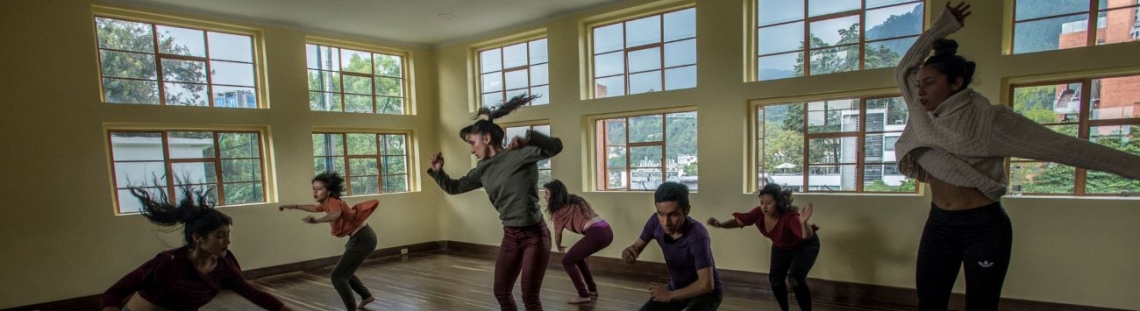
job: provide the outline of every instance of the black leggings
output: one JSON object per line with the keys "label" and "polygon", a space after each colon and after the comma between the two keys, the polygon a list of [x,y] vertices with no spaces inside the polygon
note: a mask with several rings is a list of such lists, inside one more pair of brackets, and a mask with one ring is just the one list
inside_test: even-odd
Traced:
{"label": "black leggings", "polygon": [[788,287],[784,282],[787,277],[787,282],[793,290],[797,301],[801,310],[811,311],[811,296],[809,288],[806,282],[806,277],[816,260],[820,250],[820,245],[818,234],[814,234],[812,239],[804,242],[789,250],[772,246],[769,279],[773,293],[782,311],[790,310],[787,299]]}
{"label": "black leggings", "polygon": [[965,266],[966,288],[966,310],[997,310],[1005,275],[1008,270],[1012,244],[1012,227],[1009,217],[998,202],[982,207],[960,211],[945,211],[933,205],[923,232],[918,253],[916,279],[920,310],[946,310],[951,292],[961,266]]}

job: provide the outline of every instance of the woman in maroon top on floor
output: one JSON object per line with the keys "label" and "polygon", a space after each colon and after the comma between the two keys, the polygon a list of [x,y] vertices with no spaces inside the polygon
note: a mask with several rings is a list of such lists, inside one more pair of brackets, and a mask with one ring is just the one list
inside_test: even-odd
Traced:
{"label": "woman in maroon top on floor", "polygon": [[[570,299],[568,303],[575,304],[586,303],[598,297],[597,288],[587,263],[586,258],[610,245],[613,239],[613,233],[608,223],[595,213],[587,202],[579,196],[569,193],[566,186],[560,180],[554,180],[543,185],[545,198],[547,202],[547,211],[551,216],[554,228],[555,242],[560,252],[565,253],[562,262],[562,266],[569,276],[578,293],[577,297]],[[569,250],[561,244],[563,228],[585,236],[572,246]]]}
{"label": "woman in maroon top on floor", "polygon": [[265,310],[291,310],[275,297],[254,287],[245,280],[235,256],[227,249],[230,243],[231,218],[213,208],[206,195],[208,191],[184,185],[180,190],[183,197],[177,206],[170,204],[165,191],[159,191],[157,196],[141,188],[134,187],[129,191],[142,202],[141,214],[152,222],[161,226],[182,225],[186,245],[180,248],[164,251],[121,279],[102,295],[100,307],[101,311],[168,311],[196,310],[205,305],[222,290],[232,290]]}
{"label": "woman in maroon top on floor", "polygon": [[767,184],[760,192],[760,205],[745,213],[733,213],[733,219],[721,222],[714,218],[707,220],[710,226],[720,228],[739,228],[756,224],[761,234],[773,241],[770,264],[769,279],[773,293],[782,310],[789,310],[785,277],[792,288],[801,310],[811,310],[810,291],[806,282],[806,276],[814,264],[820,249],[820,243],[815,231],[819,228],[808,222],[814,210],[811,202],[801,210],[791,205],[792,201],[791,192],[782,190],[780,186],[775,184]]}

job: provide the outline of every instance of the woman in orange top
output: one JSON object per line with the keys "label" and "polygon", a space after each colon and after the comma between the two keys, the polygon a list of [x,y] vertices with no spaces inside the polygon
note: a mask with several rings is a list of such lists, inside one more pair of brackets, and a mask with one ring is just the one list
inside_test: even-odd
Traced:
{"label": "woman in orange top", "polygon": [[[312,179],[313,198],[320,204],[298,205],[294,204],[280,205],[279,210],[298,209],[314,213],[319,212],[326,213],[324,217],[305,216],[302,221],[313,224],[325,222],[330,223],[333,235],[337,237],[349,236],[344,253],[331,274],[332,283],[348,310],[363,310],[365,305],[376,300],[354,273],[376,248],[377,240],[375,233],[365,221],[378,205],[378,200],[370,200],[356,205],[351,208],[340,198],[344,188],[344,179],[336,173],[327,172],[318,175]],[[353,292],[361,296],[360,304],[356,305]]]}
{"label": "woman in orange top", "polygon": [[[613,233],[608,223],[595,213],[587,202],[579,196],[569,193],[566,186],[560,180],[554,180],[544,185],[544,195],[547,201],[547,211],[551,214],[555,236],[555,243],[560,251],[565,253],[562,262],[563,268],[568,274],[579,295],[567,302],[573,304],[585,303],[597,298],[597,287],[587,264],[586,258],[610,245],[613,239]],[[585,236],[569,249],[561,245],[563,229],[567,229],[574,233],[581,234]]]}

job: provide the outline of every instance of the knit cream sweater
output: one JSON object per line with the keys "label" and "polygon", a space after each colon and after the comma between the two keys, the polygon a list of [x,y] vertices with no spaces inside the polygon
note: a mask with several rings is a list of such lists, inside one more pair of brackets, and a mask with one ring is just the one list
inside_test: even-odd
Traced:
{"label": "knit cream sweater", "polygon": [[1140,179],[1140,156],[1134,155],[1055,132],[1016,113],[1006,105],[992,105],[986,97],[968,88],[953,95],[941,103],[932,111],[927,111],[918,100],[914,76],[930,52],[934,41],[959,30],[962,26],[950,13],[944,12],[936,21],[932,27],[921,35],[901,60],[895,72],[896,79],[908,108],[908,119],[906,127],[896,144],[896,152],[902,156],[898,163],[900,173],[926,183],[929,175],[955,186],[977,188],[995,202],[1006,192],[1007,184],[1004,157],[1018,157],[1058,163],[1112,173],[1134,179]]}

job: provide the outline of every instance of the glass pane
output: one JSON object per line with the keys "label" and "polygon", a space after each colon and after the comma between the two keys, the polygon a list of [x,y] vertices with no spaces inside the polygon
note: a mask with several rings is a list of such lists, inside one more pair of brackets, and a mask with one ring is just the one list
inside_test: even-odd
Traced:
{"label": "glass pane", "polygon": [[379,175],[379,169],[377,159],[373,158],[360,159],[356,158],[348,158],[349,170],[350,176],[368,176]]}
{"label": "glass pane", "polygon": [[257,108],[257,104],[256,89],[243,87],[219,86],[213,86],[215,107],[230,108],[245,108],[250,109]]}
{"label": "glass pane", "polygon": [[398,78],[402,76],[402,57],[393,55],[381,54],[373,54],[375,70],[375,75],[381,76],[394,77]]}
{"label": "glass pane", "polygon": [[1014,102],[1013,107],[1016,112],[1030,119],[1040,123],[1077,122],[1079,118],[1081,98],[1081,83],[1064,84],[1014,88]]}
{"label": "glass pane", "polygon": [[808,155],[809,159],[809,163],[816,164],[857,163],[858,139],[855,137],[839,137],[837,138],[812,138],[808,139],[809,149]]}
{"label": "glass pane", "polygon": [[372,96],[366,95],[344,95],[345,103],[345,112],[358,113],[369,113],[373,112],[373,101]]}
{"label": "glass pane", "polygon": [[505,129],[505,134],[503,142],[504,149],[508,146],[514,138],[525,138],[527,132],[530,128],[530,126],[519,126],[517,127],[509,127]]}
{"label": "glass pane", "polygon": [[857,167],[853,164],[847,165],[813,165],[809,168],[807,189],[810,191],[822,192],[845,191],[855,191],[857,184]]}
{"label": "glass pane", "polygon": [[501,105],[504,100],[504,92],[495,92],[482,95],[482,103],[484,107],[495,107]]}
{"label": "glass pane", "polygon": [[757,33],[758,51],[759,55],[791,51],[796,51],[803,48],[804,32],[804,22],[794,22],[782,25],[759,28]]}
{"label": "glass pane", "polygon": [[1110,119],[1140,118],[1140,76],[1127,76],[1125,77],[1093,79],[1091,85],[1092,97],[1091,119],[1097,120]]}
{"label": "glass pane", "polygon": [[[1099,12],[1097,20],[1096,45],[1135,41],[1140,39],[1140,18],[1137,17],[1140,10],[1136,7],[1120,9]],[[1113,6],[1128,2],[1129,1],[1114,1]],[[1131,3],[1134,5],[1139,3]]]}
{"label": "glass pane", "polygon": [[342,111],[341,100],[341,95],[337,93],[310,92],[309,97],[310,109],[313,111]]}
{"label": "glass pane", "polygon": [[[1090,141],[1118,150],[1135,155],[1140,156],[1140,140],[1135,139],[1136,134],[1140,134],[1140,126],[1129,126],[1102,126],[1090,128]],[[1111,194],[1134,193],[1140,192],[1140,181],[1126,178],[1114,174],[1097,171],[1089,171],[1087,176],[1086,193],[1097,194]]]}
{"label": "glass pane", "polygon": [[480,52],[480,65],[481,73],[485,73],[497,71],[501,71],[502,69],[501,49],[493,49]]}
{"label": "glass pane", "polygon": [[[189,185],[195,188],[195,190],[204,190],[208,189],[205,194],[206,201],[210,204],[218,204],[217,190],[214,185],[206,185],[196,184],[194,185]],[[182,190],[178,189],[175,193],[174,199],[177,201],[184,199],[184,194]],[[197,200],[197,194],[195,194],[195,200]]]}
{"label": "glass pane", "polygon": [[607,168],[611,169],[620,168],[624,169],[628,166],[626,155],[627,149],[624,147],[607,147],[606,162]]}
{"label": "glass pane", "polygon": [[858,67],[858,47],[853,45],[844,46],[811,51],[811,75],[817,75],[856,70]]}
{"label": "glass pane", "polygon": [[[150,161],[146,162],[115,162],[114,164],[116,187],[121,188],[153,185],[156,179],[161,185],[165,185],[166,171],[165,163],[161,161],[155,162]],[[128,147],[121,153],[127,153],[125,156],[135,156],[128,153],[134,150]],[[139,150],[139,152],[147,152],[144,150]]]}
{"label": "glass pane", "polygon": [[396,175],[392,176],[384,176],[384,193],[407,192],[407,179],[406,175]]}
{"label": "glass pane", "polygon": [[165,157],[163,153],[161,133],[153,132],[112,132],[110,137],[113,159],[113,161],[124,161],[155,160],[162,161]]}
{"label": "glass pane", "polygon": [[624,53],[620,52],[598,55],[594,56],[594,77],[603,77],[625,73],[625,62]]}
{"label": "glass pane", "polygon": [[763,26],[778,23],[804,19],[804,9],[803,0],[759,0],[757,8],[758,25]]}
{"label": "glass pane", "polygon": [[384,175],[402,174],[406,173],[407,169],[405,160],[403,156],[385,156],[384,159]]}
{"label": "glass pane", "polygon": [[97,33],[100,48],[140,52],[155,53],[154,45],[153,29],[150,24],[125,21],[101,17],[95,17]]}
{"label": "glass pane", "polygon": [[318,157],[314,159],[314,170],[316,173],[331,172],[335,172],[341,175],[341,176],[345,176],[345,167],[344,158],[338,157]]}
{"label": "glass pane", "polygon": [[163,70],[163,78],[165,82],[179,82],[198,83],[202,84],[206,83],[206,76],[205,63],[200,61],[169,59],[161,59]]}
{"label": "glass pane", "polygon": [[317,70],[308,70],[308,83],[310,91],[335,92],[341,92],[341,87],[340,74],[333,72]]}
{"label": "glass pane", "polygon": [[218,137],[220,146],[220,154],[222,158],[260,158],[260,148],[259,135],[256,133],[218,133]]}
{"label": "glass pane", "polygon": [[105,77],[115,77],[154,80],[157,72],[154,55],[146,54],[105,50],[100,50],[102,75]]}
{"label": "glass pane", "polygon": [[544,135],[551,136],[551,134],[550,125],[535,125],[530,129],[533,131],[544,134]]}
{"label": "glass pane", "polygon": [[763,106],[758,111],[758,120],[762,120],[758,137],[763,137],[759,145],[761,157],[759,165],[760,178],[764,178],[766,182],[802,188],[803,184],[803,152],[804,148],[803,129],[803,104],[783,104]]}
{"label": "glass pane", "polygon": [[864,192],[916,192],[916,183],[914,179],[908,178],[898,172],[896,163],[866,163],[864,171]]}
{"label": "glass pane", "polygon": [[156,81],[145,81],[105,78],[102,79],[103,85],[104,98],[105,102],[110,103],[145,104],[159,104],[158,93],[158,85]]}
{"label": "glass pane", "polygon": [[261,181],[262,177],[260,162],[258,159],[251,159],[231,160],[223,159],[222,163],[223,181],[228,182],[251,181]]}
{"label": "glass pane", "polygon": [[611,169],[607,171],[607,184],[606,182],[607,189],[621,188],[625,188],[628,184],[627,179],[627,170],[623,168],[624,169]]}
{"label": "glass pane", "polygon": [[629,75],[629,94],[638,94],[652,92],[662,91],[662,74],[660,70],[643,73]]}
{"label": "glass pane", "polygon": [[627,143],[626,138],[626,122],[622,119],[615,120],[605,120],[604,122],[606,133],[606,145],[624,145]]}
{"label": "glass pane", "polygon": [[625,95],[625,76],[614,76],[614,77],[595,79],[595,98],[602,98],[614,96],[620,96]]}
{"label": "glass pane", "polygon": [[402,79],[398,78],[378,77],[374,79],[376,95],[381,95],[397,97],[401,97],[403,93]]}
{"label": "glass pane", "polygon": [[670,67],[679,66],[683,65],[696,64],[696,39],[688,40],[671,43],[666,44],[664,50],[664,67]]}
{"label": "glass pane", "polygon": [[[859,41],[860,32],[859,21],[859,16],[856,15],[825,20],[809,23],[810,35],[814,38],[810,48],[816,48],[855,43]],[[815,39],[819,39],[818,43]]]}
{"label": "glass pane", "polygon": [[350,195],[359,195],[379,193],[379,176],[364,176],[362,177],[353,177],[349,178]]}
{"label": "glass pane", "polygon": [[[123,214],[136,213],[141,211],[142,206],[140,200],[131,194],[131,191],[126,189],[121,189],[116,191],[117,193],[117,198],[119,202],[119,213]],[[143,190],[150,193],[152,198],[156,200],[160,199],[165,189],[163,188],[143,188]]]}
{"label": "glass pane", "polygon": [[210,58],[214,60],[226,60],[251,63],[253,62],[252,36],[238,35],[213,32],[208,32]]}
{"label": "glass pane", "polygon": [[922,33],[923,21],[923,6],[922,2],[914,3],[872,10],[867,11],[865,18],[866,40],[875,40],[887,38],[916,35]]}
{"label": "glass pane", "polygon": [[903,55],[917,39],[917,37],[909,37],[907,38],[897,39],[867,43],[865,46],[864,63],[864,69],[870,69],[895,67]]}
{"label": "glass pane", "polygon": [[404,135],[384,135],[385,143],[386,147],[385,148],[384,154],[389,155],[406,155],[406,141]]}
{"label": "glass pane", "polygon": [[696,35],[696,23],[695,8],[691,8],[670,13],[664,14],[664,32],[663,41],[667,42],[677,40],[688,38],[694,38]]}
{"label": "glass pane", "polygon": [[652,16],[626,22],[625,31],[626,40],[625,47],[628,48],[661,42],[661,16]]}
{"label": "glass pane", "polygon": [[503,57],[503,68],[513,68],[527,65],[528,60],[527,49],[527,43],[521,43],[514,45],[505,47],[502,49]]}
{"label": "glass pane", "polygon": [[1031,194],[1071,194],[1074,192],[1075,180],[1075,169],[1069,166],[1045,162],[1015,162],[1010,165],[1010,177],[1011,193],[1021,186],[1022,193]]}
{"label": "glass pane", "polygon": [[884,161],[885,134],[867,134],[864,138],[864,149],[863,154],[865,163],[879,163]]}
{"label": "glass pane", "polygon": [[594,54],[598,54],[608,52],[620,50],[624,48],[623,24],[621,23],[594,28],[593,33]]}
{"label": "glass pane", "polygon": [[860,9],[862,6],[861,0],[808,0],[808,15],[811,17],[823,15],[840,12]]}
{"label": "glass pane", "polygon": [[513,98],[517,96],[526,94],[528,93],[528,89],[524,88],[522,89],[507,91],[505,94],[506,98]]}
{"label": "glass pane", "polygon": [[225,203],[228,205],[261,202],[265,202],[264,197],[262,184],[259,182],[254,183],[227,183],[223,185],[225,196]]}
{"label": "glass pane", "polygon": [[866,0],[866,8],[874,8],[905,2],[912,2],[916,0]]}
{"label": "glass pane", "polygon": [[549,104],[550,102],[549,86],[541,86],[535,87],[530,88],[530,94],[534,95],[538,95],[539,97],[535,99],[531,102],[531,105],[542,105]]}
{"label": "glass pane", "polygon": [[494,73],[482,74],[482,93],[493,92],[497,92],[502,90],[503,88],[502,76],[501,72],[492,72]]}
{"label": "glass pane", "polygon": [[[549,169],[539,169],[539,175],[538,182],[536,186],[541,187],[541,186],[553,181],[552,171]],[[549,159],[547,159],[539,162],[540,168],[544,161],[548,166],[549,162]]]}
{"label": "glass pane", "polygon": [[867,115],[878,114],[884,115],[882,125],[871,126],[869,123],[865,130],[868,132],[881,131],[899,131],[903,130],[908,117],[906,104],[901,97],[884,98],[867,99]]}
{"label": "glass pane", "polygon": [[512,90],[529,87],[528,79],[529,73],[527,69],[521,69],[523,70],[510,71],[504,73],[506,82],[505,83],[505,89]]}
{"label": "glass pane", "polygon": [[1089,0],[1015,0],[1015,20],[1023,20],[1071,13],[1088,12],[1089,8]]}
{"label": "glass pane", "polygon": [[351,72],[367,74],[371,75],[373,73],[372,54],[369,52],[342,49],[341,54],[341,61],[343,65],[341,70],[345,72]]}
{"label": "glass pane", "polygon": [[214,162],[195,162],[191,163],[171,163],[172,170],[171,173],[174,176],[176,184],[194,184],[217,183],[217,176]]}
{"label": "glass pane", "polygon": [[362,133],[347,133],[348,145],[348,155],[373,155],[377,154],[376,138],[376,134]]}
{"label": "glass pane", "polygon": [[697,67],[695,66],[688,66],[684,67],[674,68],[665,70],[665,90],[673,90],[691,88],[696,87],[697,83],[696,79]]}
{"label": "glass pane", "polygon": [[343,75],[344,92],[347,94],[373,95],[373,78],[370,76],[365,77],[352,75]]}
{"label": "glass pane", "polygon": [[1014,54],[1054,50],[1068,48],[1087,46],[1087,15],[1078,14],[1014,24],[1013,49]]}
{"label": "glass pane", "polygon": [[838,99],[840,100],[820,101],[812,102],[808,103],[807,120],[809,133],[851,132],[859,130],[860,121],[859,116],[859,101],[856,99]]}
{"label": "glass pane", "polygon": [[781,54],[769,56],[759,57],[757,62],[758,66],[758,80],[770,80],[804,76],[802,68],[803,62],[802,52],[792,52],[794,53]]}
{"label": "glass pane", "polygon": [[170,131],[168,135],[169,159],[176,159],[215,158],[214,149],[213,132],[192,132]]}
{"label": "glass pane", "polygon": [[529,42],[529,58],[530,64],[537,64],[544,63],[548,62],[547,53],[547,39],[542,39],[536,40]]}
{"label": "glass pane", "polygon": [[375,98],[377,105],[377,113],[381,114],[385,114],[400,115],[404,114],[404,110],[403,99],[399,97],[395,97],[377,96]]}
{"label": "glass pane", "polygon": [[541,64],[543,65],[530,66],[530,86],[534,86],[545,85],[549,84],[548,77],[548,64]]}
{"label": "glass pane", "polygon": [[205,36],[204,31],[200,30],[191,29],[167,26],[157,25],[157,30],[159,34],[159,53],[188,56],[205,57]]}
{"label": "glass pane", "polygon": [[339,48],[308,44],[306,47],[307,68],[312,69],[317,69],[333,71],[339,71],[340,69],[339,56],[340,52]]}
{"label": "glass pane", "polygon": [[672,181],[684,183],[692,190],[696,190],[698,175],[698,165],[697,161],[698,145],[697,112],[683,112],[666,115],[666,132],[667,136],[666,145],[666,181]]}
{"label": "glass pane", "polygon": [[164,83],[165,105],[190,106],[209,106],[209,98],[206,84],[201,84]]}
{"label": "glass pane", "polygon": [[241,86],[254,86],[253,68],[252,64],[228,62],[222,61],[211,61],[210,66],[212,84],[217,84]]}
{"label": "glass pane", "polygon": [[630,150],[630,170],[631,190],[653,190],[663,182],[662,169],[664,161],[661,146],[649,146],[647,147],[631,147]]}
{"label": "glass pane", "polygon": [[658,46],[654,48],[632,51],[628,53],[629,62],[628,66],[631,73],[636,72],[659,69],[661,68],[661,50]]}
{"label": "glass pane", "polygon": [[649,115],[645,116],[629,117],[629,128],[629,143],[661,141],[664,140],[662,119],[662,115]]}

